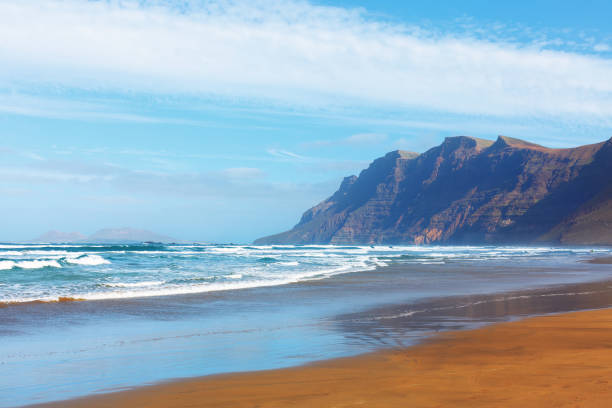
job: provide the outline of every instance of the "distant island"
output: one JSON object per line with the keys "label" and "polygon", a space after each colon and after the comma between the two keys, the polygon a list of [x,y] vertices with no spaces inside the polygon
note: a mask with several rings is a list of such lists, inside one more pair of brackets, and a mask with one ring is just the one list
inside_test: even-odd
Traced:
{"label": "distant island", "polygon": [[597,144],[565,149],[553,149],[501,135],[494,141],[465,136],[449,137],[440,145],[420,154],[398,150],[377,159],[357,176],[346,177],[334,195],[305,212],[297,225],[289,231],[255,240],[255,244],[313,244],[318,243],[347,244],[417,244],[550,243],[570,245],[612,245],[612,139]]}
{"label": "distant island", "polygon": [[109,228],[101,229],[91,235],[87,236],[77,232],[64,232],[53,230],[46,233],[30,241],[36,243],[130,243],[153,242],[158,242],[165,243],[176,242],[176,240],[170,237],[162,235],[146,230],[130,228]]}

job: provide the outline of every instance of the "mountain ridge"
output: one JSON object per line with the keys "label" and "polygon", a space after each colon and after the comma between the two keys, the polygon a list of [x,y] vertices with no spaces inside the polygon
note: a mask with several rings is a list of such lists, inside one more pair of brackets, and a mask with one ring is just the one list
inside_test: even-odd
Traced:
{"label": "mountain ridge", "polygon": [[361,244],[390,243],[426,244],[439,243],[528,243],[593,244],[612,245],[612,206],[612,139],[594,144],[564,149],[553,149],[519,139],[499,135],[495,141],[465,136],[448,137],[440,144],[419,155],[397,150],[375,160],[357,176],[349,176],[343,180],[338,192],[305,212],[296,226],[292,230],[255,240],[258,244],[281,243],[309,244],[314,243],[357,243]]}
{"label": "mountain ridge", "polygon": [[73,232],[67,233],[55,230],[49,231],[38,237],[30,241],[36,243],[49,243],[53,244],[60,243],[122,243],[157,242],[162,242],[166,243],[175,242],[176,240],[170,237],[162,235],[146,230],[124,227],[122,228],[104,228],[99,230],[88,236],[82,234],[77,232]]}

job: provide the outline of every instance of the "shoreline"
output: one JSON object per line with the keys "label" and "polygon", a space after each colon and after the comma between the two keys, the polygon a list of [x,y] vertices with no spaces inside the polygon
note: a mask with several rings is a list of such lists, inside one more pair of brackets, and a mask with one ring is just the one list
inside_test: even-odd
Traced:
{"label": "shoreline", "polygon": [[312,363],[298,367],[242,373],[224,374],[172,381],[123,391],[31,406],[40,408],[119,407],[145,406],[150,407],[266,407],[359,406],[398,407],[408,404],[412,407],[451,406],[459,407],[498,406],[521,406],[526,407],[561,406],[603,407],[612,397],[612,308],[526,318],[522,320],[496,324],[477,329],[444,332],[414,346]]}
{"label": "shoreline", "polygon": [[[163,293],[110,297],[86,298],[81,295],[72,295],[66,294],[60,295],[56,298],[44,299],[36,299],[20,301],[6,300],[0,300],[0,308],[9,308],[27,306],[79,303],[93,303],[100,304],[118,302],[134,302],[151,300],[168,299],[188,299],[199,298],[218,293],[222,295],[227,292],[253,290],[271,288],[294,285],[305,285],[315,283],[322,280],[341,278],[348,275],[387,271],[407,266],[396,261],[392,261],[383,266],[376,266],[371,269],[364,269],[345,271],[330,275],[323,278],[305,279],[283,283],[276,283],[265,285],[250,286],[213,290],[189,291],[169,294]],[[579,260],[578,263],[596,265],[605,265],[612,264],[612,256],[605,256]],[[587,282],[596,282],[601,281],[598,279],[584,281]],[[566,285],[564,282],[558,285]],[[542,285],[543,288],[548,285]]]}
{"label": "shoreline", "polygon": [[[28,297],[24,299],[2,298],[0,302],[0,308],[63,303],[92,302],[106,302],[137,301],[145,299],[184,298],[203,296],[214,293],[221,293],[233,291],[249,290],[299,284],[306,284],[320,280],[339,278],[345,275],[358,274],[383,271],[406,266],[398,259],[402,257],[386,259],[383,266],[378,264],[340,271],[331,273],[322,271],[320,275],[306,276],[284,281],[260,283],[248,282],[241,286],[217,288],[204,287],[195,290],[191,288],[174,288],[170,289],[164,288],[154,288],[149,291],[137,293],[132,289],[126,293],[89,292],[85,291],[75,293],[71,292],[60,292],[56,294],[39,297]],[[598,247],[599,250],[607,251],[607,256],[593,257],[592,253],[588,255],[575,255],[579,264],[604,265],[612,264],[612,258],[609,254],[612,247]],[[577,250],[581,247],[571,246],[551,246],[550,248]],[[415,265],[422,266],[436,264],[437,261],[432,263],[426,262],[422,263],[418,262],[407,264],[411,266]],[[503,248],[530,248],[537,249],[541,246],[518,246],[514,247],[510,245]],[[477,245],[470,248],[479,248]],[[379,257],[385,258],[384,254]]]}
{"label": "shoreline", "polygon": [[[363,272],[343,274],[326,279],[275,287],[202,295],[189,295],[134,299],[59,303],[21,307],[10,310],[0,308],[0,313],[12,318],[13,326],[3,328],[8,340],[24,328],[79,321],[79,331],[68,340],[60,332],[47,349],[54,353],[38,354],[36,376],[11,377],[15,385],[27,384],[39,394],[9,394],[11,387],[6,383],[3,406],[27,406],[34,403],[60,406],[74,398],[87,398],[122,390],[136,390],[140,387],[246,373],[323,363],[335,359],[426,343],[439,332],[472,329],[526,317],[612,307],[612,284],[608,267],[579,262],[575,264],[560,264],[561,270],[570,276],[571,282],[559,281],[556,263],[535,265],[531,263],[498,268],[494,275],[488,273],[489,264],[428,265],[415,268],[400,264]],[[82,369],[79,378],[89,380],[94,386],[73,382],[72,367],[65,364],[60,354],[77,350],[76,358]],[[19,354],[23,347],[17,336],[6,348],[7,361],[20,363]],[[120,335],[93,341],[88,338],[93,327],[117,330]],[[279,304],[287,304],[282,313],[301,325],[289,324],[275,318],[265,307],[277,310]],[[125,325],[136,314],[150,333],[147,337]],[[225,315],[230,310],[251,310],[255,305],[258,324],[240,314]],[[130,361],[129,356],[140,351],[140,344],[147,344],[147,352],[140,361]],[[440,284],[450,286],[455,293],[459,283],[465,294],[449,295],[440,290]],[[587,271],[593,280],[572,282],[574,270],[581,275]],[[410,297],[415,284],[420,285],[429,296]],[[517,288],[514,282],[525,272],[532,277]],[[86,367],[92,358],[107,363],[98,368]],[[476,278],[456,282],[456,277],[466,276],[466,267]],[[318,310],[312,315],[304,314],[303,302]],[[434,286],[425,284],[433,273],[438,277]],[[547,277],[551,272],[554,284],[532,278]],[[214,318],[220,311],[225,316],[222,321]],[[57,371],[51,367],[66,367],[65,372]],[[34,380],[46,376],[46,381]],[[379,302],[383,293],[386,301]]]}

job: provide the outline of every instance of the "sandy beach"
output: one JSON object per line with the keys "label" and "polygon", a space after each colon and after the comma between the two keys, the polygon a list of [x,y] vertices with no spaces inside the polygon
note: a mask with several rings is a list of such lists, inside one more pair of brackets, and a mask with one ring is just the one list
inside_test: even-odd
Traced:
{"label": "sandy beach", "polygon": [[612,398],[612,308],[531,318],[520,321],[499,324],[475,330],[444,333],[418,346],[327,361],[295,368],[215,376],[179,381],[79,399],[42,405],[46,407],[263,407],[480,407],[607,407]]}
{"label": "sandy beach", "polygon": [[612,24],[612,0],[568,1],[163,0],[0,0],[0,214],[0,408],[612,408]]}

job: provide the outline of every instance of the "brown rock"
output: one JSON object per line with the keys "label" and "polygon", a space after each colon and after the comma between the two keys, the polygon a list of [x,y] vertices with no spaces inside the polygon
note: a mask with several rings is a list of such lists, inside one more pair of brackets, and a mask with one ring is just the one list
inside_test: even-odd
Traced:
{"label": "brown rock", "polygon": [[552,149],[520,140],[501,136],[495,142],[463,136],[446,138],[442,144],[422,154],[394,151],[376,160],[358,176],[347,177],[333,196],[307,211],[292,230],[257,240],[256,244],[281,243],[307,244],[314,243],[358,243],[362,244],[389,243],[521,243],[550,242],[567,244],[612,245],[612,139],[606,142],[569,149]]}

